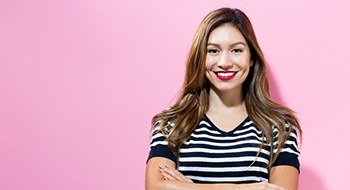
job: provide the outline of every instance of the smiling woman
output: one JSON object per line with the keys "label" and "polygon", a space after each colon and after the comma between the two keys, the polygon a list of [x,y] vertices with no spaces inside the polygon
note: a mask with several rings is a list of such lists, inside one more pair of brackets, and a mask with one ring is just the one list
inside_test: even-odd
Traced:
{"label": "smiling woman", "polygon": [[188,59],[185,79],[181,94],[174,105],[158,114],[152,120],[154,126],[150,152],[146,170],[146,190],[185,189],[282,189],[293,190],[297,189],[299,165],[298,157],[299,153],[297,142],[297,131],[301,132],[298,121],[290,109],[270,100],[265,60],[257,41],[251,24],[247,16],[241,10],[228,8],[221,8],[210,13],[204,18],[197,32],[191,48]]}

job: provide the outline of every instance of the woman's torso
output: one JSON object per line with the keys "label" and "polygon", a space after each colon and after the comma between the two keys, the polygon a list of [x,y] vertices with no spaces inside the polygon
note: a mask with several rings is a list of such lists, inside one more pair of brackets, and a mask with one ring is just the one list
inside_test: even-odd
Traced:
{"label": "woman's torso", "polygon": [[178,163],[178,170],[195,182],[206,183],[241,183],[264,182],[268,182],[268,171],[270,148],[264,139],[265,145],[260,154],[256,157],[262,143],[261,133],[248,116],[242,123],[241,123],[231,131],[227,132],[221,130],[205,115],[196,129],[181,147],[179,152]]}

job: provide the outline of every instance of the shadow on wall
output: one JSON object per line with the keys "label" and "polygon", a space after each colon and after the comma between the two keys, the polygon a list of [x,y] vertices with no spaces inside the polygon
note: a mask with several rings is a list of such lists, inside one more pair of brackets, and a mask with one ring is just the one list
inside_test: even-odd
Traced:
{"label": "shadow on wall", "polygon": [[[321,177],[314,171],[309,167],[302,164],[301,164],[299,180],[299,190],[327,190],[327,189]],[[281,105],[286,105],[280,92],[278,87],[278,83],[276,79],[271,71],[271,69],[269,69],[268,75],[269,79],[270,91],[271,98],[278,103],[283,104]]]}
{"label": "shadow on wall", "polygon": [[317,173],[307,166],[301,165],[299,180],[299,190],[327,190],[327,189],[321,178]]}
{"label": "shadow on wall", "polygon": [[269,86],[270,94],[270,95],[273,101],[274,101],[283,105],[285,105],[285,103],[282,96],[281,96],[277,81],[276,82],[276,78],[275,78],[273,73],[272,72],[270,68],[268,71]]}

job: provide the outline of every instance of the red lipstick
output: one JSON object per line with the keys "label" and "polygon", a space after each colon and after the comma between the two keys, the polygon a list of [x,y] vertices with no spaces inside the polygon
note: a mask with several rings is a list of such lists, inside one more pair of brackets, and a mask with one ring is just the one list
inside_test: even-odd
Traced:
{"label": "red lipstick", "polygon": [[230,80],[234,78],[237,72],[231,71],[221,71],[219,72],[214,72],[217,77],[221,80],[226,81]]}

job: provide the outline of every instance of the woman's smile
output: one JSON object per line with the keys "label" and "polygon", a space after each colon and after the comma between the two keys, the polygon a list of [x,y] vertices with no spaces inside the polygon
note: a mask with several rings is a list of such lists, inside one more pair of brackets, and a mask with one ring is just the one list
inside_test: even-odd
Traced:
{"label": "woman's smile", "polygon": [[221,80],[226,81],[230,80],[234,78],[238,71],[216,71],[218,72],[214,72],[218,79],[219,78]]}

